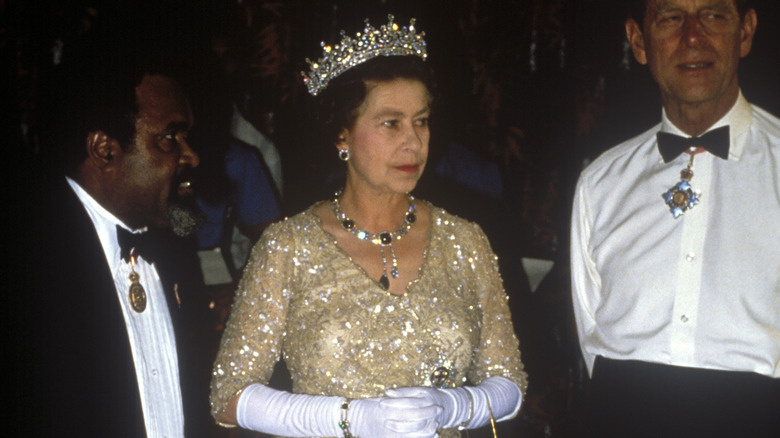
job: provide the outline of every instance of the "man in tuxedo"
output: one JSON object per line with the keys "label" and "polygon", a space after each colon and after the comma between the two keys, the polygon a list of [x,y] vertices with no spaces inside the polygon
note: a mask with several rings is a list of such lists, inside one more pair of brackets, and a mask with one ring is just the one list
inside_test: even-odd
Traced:
{"label": "man in tuxedo", "polygon": [[582,352],[592,379],[592,398],[589,404],[597,430],[593,436],[648,437],[706,436],[780,437],[780,245],[776,242],[780,232],[780,120],[745,100],[738,82],[738,63],[750,51],[758,17],[748,0],[630,0],[631,14],[625,25],[627,39],[639,64],[647,65],[659,88],[663,107],[661,123],[606,152],[583,171],[577,185],[573,207],[571,260],[574,309]]}
{"label": "man in tuxedo", "polygon": [[199,222],[192,193],[192,171],[200,162],[186,138],[194,117],[180,84],[168,75],[147,71],[112,71],[99,82],[85,83],[92,75],[72,79],[87,86],[71,97],[70,123],[73,139],[66,176],[55,175],[36,198],[38,223],[33,238],[32,289],[20,323],[29,326],[33,341],[25,348],[32,381],[19,396],[23,403],[19,423],[34,436],[188,437],[208,435],[210,422],[207,397],[214,338],[206,296],[200,287],[202,279],[194,251],[186,251],[178,237],[191,233]]}

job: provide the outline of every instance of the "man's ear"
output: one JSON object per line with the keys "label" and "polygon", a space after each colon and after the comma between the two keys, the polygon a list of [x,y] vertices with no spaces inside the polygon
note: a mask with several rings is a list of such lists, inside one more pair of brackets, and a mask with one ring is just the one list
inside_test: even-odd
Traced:
{"label": "man's ear", "polygon": [[117,155],[120,151],[120,147],[119,142],[106,134],[105,132],[99,130],[88,133],[86,144],[88,160],[93,166],[101,170],[109,168],[113,165]]}
{"label": "man's ear", "polygon": [[757,15],[755,10],[751,8],[745,14],[745,16],[742,21],[741,32],[740,57],[744,57],[747,56],[751,49],[752,45],[753,37],[755,33],[757,25]]}
{"label": "man's ear", "polygon": [[647,65],[647,57],[644,38],[640,24],[633,19],[628,19],[625,23],[625,27],[626,37],[637,62],[643,65]]}

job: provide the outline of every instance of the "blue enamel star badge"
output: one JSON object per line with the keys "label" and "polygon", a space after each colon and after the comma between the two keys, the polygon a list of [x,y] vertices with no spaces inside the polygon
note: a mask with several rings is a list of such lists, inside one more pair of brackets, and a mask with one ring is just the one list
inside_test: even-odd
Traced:
{"label": "blue enamel star badge", "polygon": [[675,219],[679,217],[694,206],[699,203],[699,195],[693,191],[688,181],[683,179],[662,195],[665,202],[669,207]]}

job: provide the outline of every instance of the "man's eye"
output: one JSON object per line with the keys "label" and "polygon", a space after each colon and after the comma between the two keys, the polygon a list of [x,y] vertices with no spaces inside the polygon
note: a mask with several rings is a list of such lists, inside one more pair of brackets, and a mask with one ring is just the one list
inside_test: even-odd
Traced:
{"label": "man's eye", "polygon": [[700,22],[708,29],[712,31],[721,31],[728,27],[730,21],[728,16],[720,12],[713,11],[703,13],[700,17]]}
{"label": "man's eye", "polygon": [[178,143],[177,135],[174,133],[168,133],[166,134],[162,134],[159,138],[158,144],[161,150],[166,151],[164,152],[169,152],[173,150],[177,147]]}
{"label": "man's eye", "polygon": [[398,125],[398,120],[387,120],[382,122],[383,125],[390,128],[395,127]]}
{"label": "man's eye", "polygon": [[425,117],[415,120],[415,124],[420,127],[423,127],[428,126],[429,122],[429,118],[428,117]]}
{"label": "man's eye", "polygon": [[659,23],[664,24],[672,24],[681,22],[683,18],[683,15],[679,13],[668,13],[664,14],[661,14],[658,18]]}

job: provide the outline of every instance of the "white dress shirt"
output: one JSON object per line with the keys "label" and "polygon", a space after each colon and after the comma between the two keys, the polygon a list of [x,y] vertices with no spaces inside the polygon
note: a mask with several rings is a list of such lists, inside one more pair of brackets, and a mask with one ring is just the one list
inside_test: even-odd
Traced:
{"label": "white dress shirt", "polygon": [[279,153],[273,142],[243,117],[237,107],[234,104],[233,114],[230,131],[233,136],[242,141],[258,149],[260,152],[270,173],[274,183],[280,195],[284,194],[283,193],[282,165]]}
{"label": "white dress shirt", "polygon": [[688,367],[753,372],[776,378],[780,377],[780,120],[757,107],[751,106],[741,94],[732,109],[709,129],[729,125],[731,141],[728,161],[705,152],[694,155],[692,189],[701,192],[699,203],[675,220],[661,195],[678,182],[691,156],[685,153],[666,164],[657,149],[656,134],[659,130],[687,136],[672,124],[663,112],[663,122],[642,134],[607,151],[583,171],[578,182],[573,205],[571,257],[574,308],[581,347],[590,373],[597,355],[620,360],[634,360]]}
{"label": "white dress shirt", "polygon": [[[117,295],[124,318],[134,361],[147,437],[182,437],[184,432],[184,420],[174,332],[161,281],[154,265],[150,264],[140,256],[133,267],[121,259],[116,230],[117,225],[136,233],[146,230],[132,230],[103,207],[72,179],[68,178],[68,182],[84,206],[96,229],[116,286],[114,291],[105,291]],[[128,297],[130,283],[129,276],[132,270],[139,274],[139,281],[146,293],[147,301],[146,309],[141,314],[132,309]],[[111,387],[104,390],[111,391]]]}

